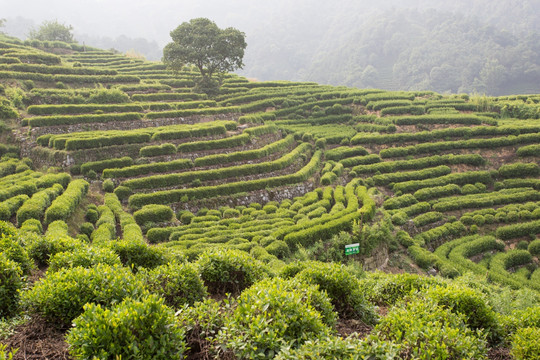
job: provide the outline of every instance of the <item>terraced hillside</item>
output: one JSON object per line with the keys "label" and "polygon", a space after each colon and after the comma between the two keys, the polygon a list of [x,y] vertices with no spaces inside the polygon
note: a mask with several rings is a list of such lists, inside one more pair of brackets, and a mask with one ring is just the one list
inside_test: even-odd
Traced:
{"label": "terraced hillside", "polygon": [[[448,291],[482,302],[490,324],[463,325],[465,335],[482,340],[474,347],[446,344],[457,349],[452,358],[486,358],[488,348],[512,352],[519,359],[522,343],[538,334],[538,314],[540,283],[540,95],[492,98],[419,92],[391,92],[291,82],[252,82],[233,74],[226,76],[217,98],[193,92],[195,71],[189,68],[172,75],[163,65],[95,49],[61,43],[24,42],[4,37],[0,42],[1,120],[0,217],[4,237],[18,238],[17,246],[26,250],[19,275],[35,274],[35,266],[48,271],[34,276],[35,285],[12,304],[1,309],[0,316],[11,316],[20,307],[47,323],[60,321],[59,343],[47,340],[65,353],[64,332],[88,301],[110,306],[140,291],[112,278],[115,271],[143,287],[157,286],[159,275],[180,270],[164,267],[183,266],[206,286],[199,297],[178,303],[172,300],[182,295],[163,294],[167,305],[178,308],[211,295],[220,299],[226,293],[241,294],[230,317],[237,332],[207,340],[190,345],[192,359],[218,343],[239,358],[290,358],[307,358],[310,347],[297,347],[314,339],[307,336],[285,348],[251,343],[254,336],[242,321],[242,306],[250,307],[259,286],[282,290],[279,296],[308,298],[325,319],[313,333],[367,331],[353,321],[375,325],[375,303],[390,311],[372,331],[373,337],[356,344],[351,336],[336,345],[344,353],[352,347],[356,353],[387,354],[409,358],[428,358],[390,330],[405,310],[415,316],[445,303]],[[87,299],[69,309],[43,299],[48,291],[61,299],[56,282],[110,273],[110,282],[131,290],[97,300]],[[292,260],[314,260],[364,265],[364,269],[437,274],[440,278],[364,273],[336,265]],[[392,306],[414,289],[420,291],[420,302],[408,309]],[[326,290],[323,300],[288,278],[295,277]],[[73,357],[90,358],[78,347],[84,334],[69,333]],[[343,277],[339,294],[318,277],[322,274]],[[332,349],[331,341],[317,336],[312,348]],[[359,242],[359,255],[345,256],[344,246]],[[203,312],[219,311],[219,305],[206,302],[195,308]],[[242,269],[230,270],[214,265],[227,260]],[[7,269],[16,260],[1,256],[1,265]],[[336,312],[324,313],[325,300]],[[531,303],[516,303],[525,293]],[[426,306],[424,297],[440,301]],[[534,314],[530,324],[521,321]],[[195,312],[183,320],[194,321]],[[255,349],[266,346],[261,356]],[[264,277],[280,276],[258,283]],[[455,325],[465,317],[451,320]]]}

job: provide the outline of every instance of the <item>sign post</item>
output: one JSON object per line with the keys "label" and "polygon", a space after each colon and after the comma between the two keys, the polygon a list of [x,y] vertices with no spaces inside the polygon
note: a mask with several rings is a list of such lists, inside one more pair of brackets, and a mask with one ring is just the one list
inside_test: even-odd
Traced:
{"label": "sign post", "polygon": [[360,244],[358,243],[354,243],[356,244],[345,245],[345,255],[349,255],[358,254],[360,251]]}

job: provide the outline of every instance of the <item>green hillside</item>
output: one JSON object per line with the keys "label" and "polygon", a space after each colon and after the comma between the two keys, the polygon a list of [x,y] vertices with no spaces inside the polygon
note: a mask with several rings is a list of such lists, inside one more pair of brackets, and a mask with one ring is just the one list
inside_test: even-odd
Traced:
{"label": "green hillside", "polygon": [[[234,74],[226,74],[219,95],[213,97],[193,92],[195,70],[187,67],[173,75],[163,65],[79,45],[0,38],[0,291],[0,360],[17,347],[14,358],[137,359],[332,359],[339,358],[362,359],[537,359],[540,330],[540,94],[497,97],[440,94],[429,91],[384,91],[282,81],[254,82]],[[358,243],[358,252],[348,255],[344,248]]]}

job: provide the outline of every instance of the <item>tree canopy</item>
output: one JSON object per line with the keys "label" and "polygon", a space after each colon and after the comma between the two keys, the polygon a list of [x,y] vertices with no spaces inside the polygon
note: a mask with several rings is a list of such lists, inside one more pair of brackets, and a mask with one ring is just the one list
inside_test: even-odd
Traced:
{"label": "tree canopy", "polygon": [[183,23],[170,33],[173,42],[169,43],[164,49],[163,56],[163,61],[172,71],[179,71],[186,65],[193,65],[197,67],[201,75],[197,82],[198,86],[203,90],[216,81],[213,77],[217,76],[219,84],[223,74],[243,67],[243,62],[244,51],[247,46],[244,33],[234,28],[221,29],[211,20],[204,18],[197,18]]}
{"label": "tree canopy", "polygon": [[61,41],[69,43],[75,42],[72,32],[73,28],[71,25],[67,25],[59,23],[56,19],[52,21],[45,21],[40,25],[38,29],[32,29],[29,34],[29,38],[38,40],[43,41]]}

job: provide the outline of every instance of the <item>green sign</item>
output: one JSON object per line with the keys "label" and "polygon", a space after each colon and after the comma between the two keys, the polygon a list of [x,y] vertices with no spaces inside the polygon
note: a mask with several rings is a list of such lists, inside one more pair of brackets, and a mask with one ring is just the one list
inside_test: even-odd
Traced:
{"label": "green sign", "polygon": [[349,255],[358,254],[360,251],[360,244],[358,243],[354,243],[356,244],[345,245],[345,255]]}

